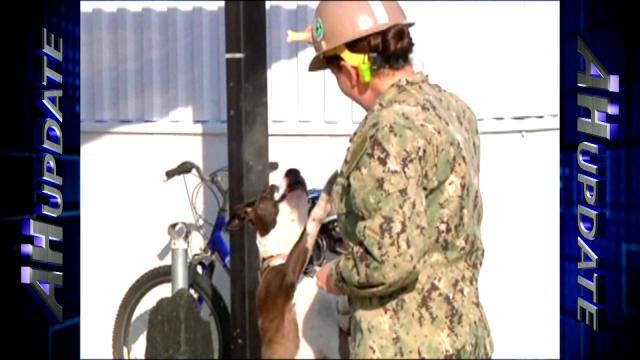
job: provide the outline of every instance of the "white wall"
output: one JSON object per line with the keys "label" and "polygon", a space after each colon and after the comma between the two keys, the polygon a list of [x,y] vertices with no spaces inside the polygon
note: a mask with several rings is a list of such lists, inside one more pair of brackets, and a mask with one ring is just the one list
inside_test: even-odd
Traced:
{"label": "white wall", "polygon": [[[163,135],[82,133],[81,166],[81,358],[110,358],[112,329],[119,304],[128,289],[140,275],[156,266],[170,264],[171,254],[160,260],[158,255],[168,243],[167,227],[170,223],[178,221],[193,221],[183,181],[180,177],[164,183],[164,172],[185,160],[190,160],[211,169],[226,165],[226,135]],[[220,270],[214,280],[228,305],[230,294],[229,278]],[[192,249],[197,250],[202,243],[201,237],[194,235]],[[216,209],[209,195],[207,209]],[[204,148],[219,156],[203,155]],[[198,204],[200,210],[204,209],[203,197]],[[189,183],[191,187],[196,183],[193,177]]]}
{"label": "white wall", "polygon": [[430,79],[444,86],[466,100],[479,118],[486,119],[491,118],[559,114],[559,2],[555,1],[406,1],[401,3],[410,20],[416,21],[416,25],[411,30],[412,35],[419,34],[415,42],[414,62],[430,75]]}
{"label": "white wall", "polygon": [[[483,235],[485,258],[480,278],[480,295],[493,333],[496,358],[554,358],[559,356],[559,227],[558,223],[559,159],[559,6],[557,2],[512,2],[401,2],[410,19],[417,23],[411,30],[416,44],[413,60],[417,69],[425,71],[432,80],[465,99],[478,116],[481,135],[481,187],[484,204]],[[104,49],[104,35],[129,39],[108,49],[124,56],[136,52],[115,50],[123,44],[136,47],[135,37],[121,28],[87,36],[82,22],[81,232],[81,357],[108,358],[111,353],[111,332],[117,306],[127,288],[145,271],[167,261],[155,257],[168,241],[166,229],[169,222],[192,219],[181,178],[164,183],[164,171],[187,158],[211,170],[227,162],[224,106],[223,50],[220,2],[134,2],[125,4],[133,12],[149,6],[156,7],[155,21],[163,16],[161,12],[172,6],[180,6],[182,19],[164,33],[174,50],[194,45],[188,38],[169,34],[198,33],[198,39],[214,43],[207,48],[207,60],[196,64],[204,69],[196,71],[182,63],[196,61],[182,54],[173,62],[157,62],[162,49],[151,47],[144,57],[119,61],[111,55],[96,55],[96,49]],[[329,173],[340,165],[352,133],[364,112],[342,96],[328,73],[306,73],[306,67],[313,53],[309,46],[285,44],[287,28],[303,29],[318,2],[268,2],[269,113],[269,158],[280,163],[280,170],[272,174],[271,181],[276,182],[287,167],[300,167],[310,186],[320,187]],[[132,66],[149,67],[142,74],[176,73],[176,78],[162,87],[130,79]],[[208,8],[209,26],[193,25],[183,20],[194,6]],[[97,7],[113,12],[124,3],[82,2],[83,19]],[[163,91],[177,85],[181,102],[168,106],[159,100],[167,98]],[[203,76],[213,86],[199,87],[183,81],[190,76]],[[227,302],[229,295],[228,278],[216,278],[216,283],[223,288]],[[202,206],[211,214],[217,207],[210,201]],[[204,110],[209,97],[215,101]]]}
{"label": "white wall", "polygon": [[559,129],[550,131],[501,134],[487,134],[481,136],[481,169],[480,180],[484,214],[481,230],[485,256],[479,280],[480,297],[490,324],[495,346],[494,358],[559,358],[559,189]]}

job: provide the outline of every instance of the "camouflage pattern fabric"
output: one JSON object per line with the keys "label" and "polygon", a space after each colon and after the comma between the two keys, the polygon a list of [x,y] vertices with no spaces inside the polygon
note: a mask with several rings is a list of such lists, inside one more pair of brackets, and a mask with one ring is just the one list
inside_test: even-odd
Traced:
{"label": "camouflage pattern fabric", "polygon": [[482,201],[479,189],[479,138],[475,116],[465,103],[454,95],[429,82],[426,75],[419,73],[411,77],[397,82],[381,95],[351,138],[351,143],[333,192],[340,229],[352,245],[350,252],[335,261],[329,276],[343,294],[348,295],[352,310],[350,350],[352,358],[489,358],[493,352],[493,344],[488,323],[479,300],[478,277],[484,254],[480,231],[482,216]]}

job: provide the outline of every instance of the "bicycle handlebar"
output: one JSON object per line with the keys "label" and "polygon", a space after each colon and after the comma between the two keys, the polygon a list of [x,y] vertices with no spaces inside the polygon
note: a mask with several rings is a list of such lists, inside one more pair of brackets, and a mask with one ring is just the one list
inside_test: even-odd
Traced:
{"label": "bicycle handlebar", "polygon": [[[202,180],[207,180],[208,182],[212,176],[217,172],[217,170],[212,173],[208,178],[204,176],[200,167],[194,163],[190,161],[184,161],[176,167],[165,172],[166,178],[165,182],[176,176],[180,175],[184,175],[190,173],[193,169],[197,170]],[[269,162],[269,171],[272,172],[278,169],[279,166],[278,162]]]}
{"label": "bicycle handlebar", "polygon": [[197,165],[190,161],[184,161],[176,167],[165,172],[166,177],[166,181],[167,181],[176,176],[190,173],[194,168],[199,168]]}
{"label": "bicycle handlebar", "polygon": [[[207,176],[199,166],[190,161],[184,161],[175,168],[165,171],[166,178],[165,182],[176,176],[188,174],[195,169],[196,170],[201,181],[211,183],[216,187],[223,199],[223,204],[221,207],[221,211],[226,208],[227,202],[228,180],[227,176],[228,169],[226,166],[213,171],[212,173]],[[279,162],[268,162],[269,172],[277,170],[279,166]]]}
{"label": "bicycle handlebar", "polygon": [[[164,181],[168,181],[172,178],[179,175],[184,175],[188,174],[195,169],[200,179],[203,181],[211,183],[212,176],[206,176],[200,167],[194,163],[190,161],[184,161],[176,167],[165,172],[166,180]],[[213,176],[216,172],[214,170]]]}

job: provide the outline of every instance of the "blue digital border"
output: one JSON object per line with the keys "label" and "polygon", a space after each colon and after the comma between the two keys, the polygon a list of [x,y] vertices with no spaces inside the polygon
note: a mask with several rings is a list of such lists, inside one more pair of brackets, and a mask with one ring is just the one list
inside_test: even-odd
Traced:
{"label": "blue digital border", "polygon": [[[80,355],[80,124],[79,116],[80,76],[80,3],[76,0],[16,1],[4,5],[3,39],[8,43],[3,63],[7,66],[4,70],[8,80],[5,84],[3,107],[4,111],[0,136],[0,156],[2,169],[0,187],[0,233],[3,239],[1,243],[1,270],[3,286],[3,343],[8,345],[4,350],[14,354],[15,358],[42,359],[78,359]],[[36,180],[35,161],[42,151],[35,146],[35,135],[38,128],[38,119],[44,115],[37,104],[38,84],[42,69],[41,56],[36,53],[41,47],[43,27],[63,40],[63,63],[52,65],[63,77],[62,89],[61,110],[64,118],[61,126],[63,137],[63,154],[56,157],[57,172],[63,179],[62,192],[64,203],[62,214],[54,219],[47,219],[36,213],[35,205],[38,201],[34,189],[40,184]],[[33,238],[23,235],[21,222],[26,217],[44,220],[63,228],[63,241],[49,246],[63,253],[63,266],[50,266],[33,262],[21,255],[20,245],[33,243]],[[63,321],[58,321],[27,285],[21,283],[21,266],[63,272],[63,288],[55,291],[56,299],[63,309]]]}
{"label": "blue digital border", "polygon": [[[637,21],[629,3],[610,1],[590,1],[564,0],[560,2],[561,18],[561,152],[560,156],[561,192],[560,204],[561,230],[561,277],[560,281],[561,291],[561,358],[572,359],[619,358],[636,350],[632,345],[640,339],[640,298],[638,290],[640,283],[639,249],[640,209],[640,108],[640,57],[638,51],[639,40],[633,29]],[[605,168],[603,194],[606,200],[601,208],[604,212],[602,233],[590,245],[601,261],[597,273],[605,278],[601,286],[604,303],[600,330],[596,331],[577,319],[577,297],[592,301],[591,292],[580,287],[577,282],[580,251],[578,245],[577,204],[585,204],[581,184],[576,181],[580,170],[577,163],[576,150],[580,142],[594,138],[577,133],[577,117],[586,115],[577,105],[578,92],[607,97],[620,106],[619,115],[609,117],[610,122],[618,125],[617,137],[611,141],[597,141],[605,147],[604,154],[598,160]],[[577,50],[578,36],[583,40],[609,73],[620,76],[619,93],[577,88],[577,71],[583,70],[584,62]],[[591,273],[581,271],[582,276],[589,277]]]}
{"label": "blue digital border", "polygon": [[[562,0],[560,4],[561,16],[561,155],[561,195],[560,200],[561,234],[561,357],[586,359],[606,357],[632,353],[632,342],[640,338],[639,252],[640,242],[636,229],[640,229],[640,123],[639,41],[633,25],[637,23],[630,5],[625,2]],[[6,14],[18,20],[3,22],[3,31],[9,43],[7,108],[0,137],[0,155],[3,167],[1,185],[3,202],[0,208],[0,230],[3,236],[1,269],[6,297],[5,312],[9,317],[2,323],[9,335],[9,342],[22,358],[79,358],[80,275],[79,206],[79,161],[80,151],[79,128],[79,1],[59,1],[13,1]],[[60,222],[64,229],[64,289],[58,296],[64,310],[64,323],[57,323],[49,319],[35,299],[19,281],[19,267],[25,264],[20,255],[19,245],[27,239],[20,233],[22,216],[33,213],[33,158],[37,152],[33,146],[33,82],[39,74],[34,53],[39,44],[39,32],[43,26],[64,38],[66,69],[62,69],[64,79],[64,155],[59,161],[65,183],[64,190],[65,211]],[[613,118],[619,126],[618,138],[608,144],[604,160],[606,164],[606,234],[596,250],[603,260],[602,270],[606,277],[605,287],[606,307],[601,331],[595,332],[576,319],[576,300],[578,296],[588,297],[576,283],[578,258],[576,208],[581,199],[577,181],[576,147],[583,139],[576,131],[577,105],[576,74],[580,65],[576,44],[578,35],[584,40],[609,72],[620,76],[620,93],[614,96],[620,104],[620,115]]]}

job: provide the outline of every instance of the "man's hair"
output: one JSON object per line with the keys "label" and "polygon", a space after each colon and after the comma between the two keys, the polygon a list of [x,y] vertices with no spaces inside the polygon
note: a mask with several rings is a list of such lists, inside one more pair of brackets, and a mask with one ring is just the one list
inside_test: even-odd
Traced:
{"label": "man's hair", "polygon": [[[391,27],[383,31],[372,34],[365,37],[353,40],[344,45],[350,51],[356,53],[374,54],[376,58],[374,61],[374,67],[383,68],[400,69],[409,63],[409,57],[413,50],[414,45],[407,25],[399,24]],[[324,59],[330,68],[336,68],[342,59],[339,55],[332,55]]]}

